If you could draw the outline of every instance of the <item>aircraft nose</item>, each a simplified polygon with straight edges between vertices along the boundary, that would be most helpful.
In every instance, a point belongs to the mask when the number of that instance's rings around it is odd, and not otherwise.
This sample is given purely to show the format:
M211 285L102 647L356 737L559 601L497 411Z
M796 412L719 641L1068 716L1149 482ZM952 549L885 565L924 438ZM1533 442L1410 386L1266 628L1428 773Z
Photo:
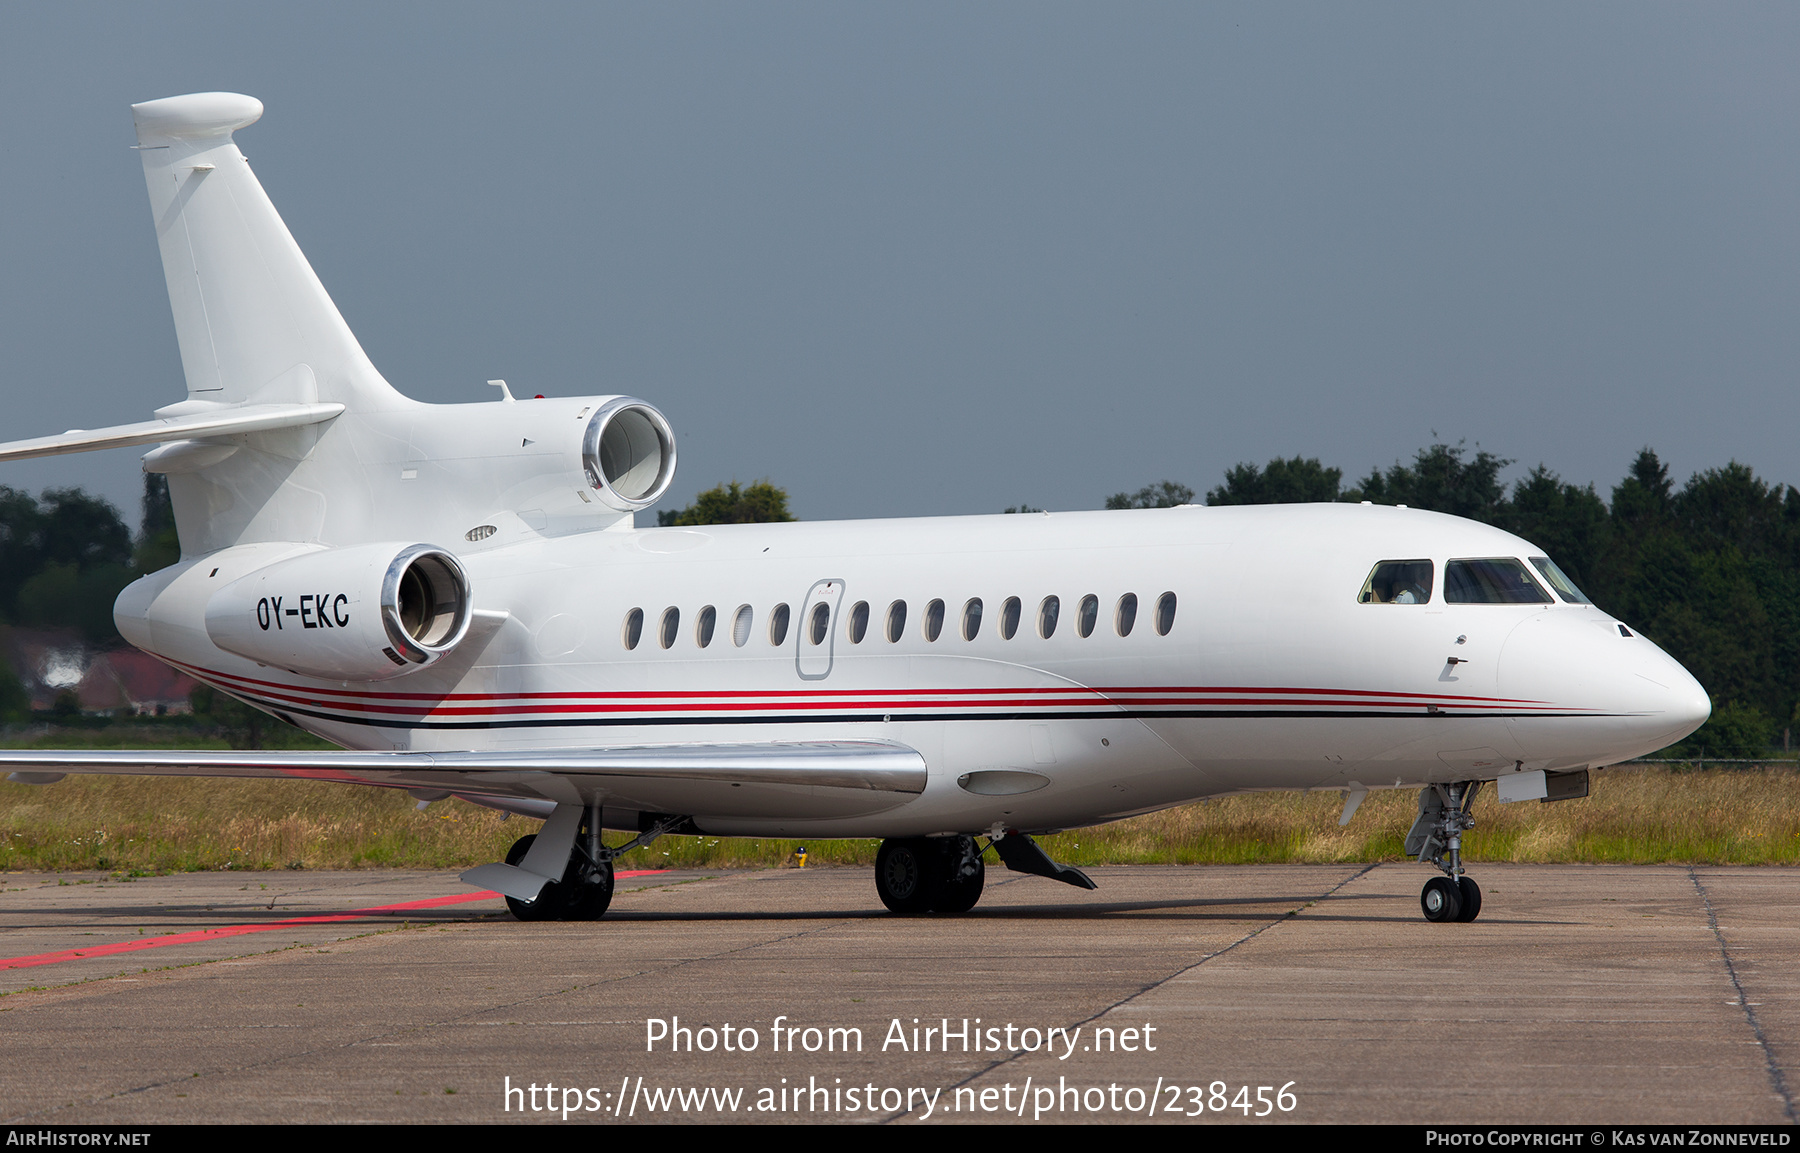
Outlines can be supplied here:
M1657 653L1663 657L1671 684L1668 691L1670 700L1665 714L1672 723L1671 735L1665 743L1678 741L1695 731L1709 719L1712 706L1709 696L1703 687L1683 666L1658 648Z
M1515 729L1531 755L1611 763L1646 754L1670 745L1695 731L1710 716L1711 702L1705 690L1685 668L1652 642L1598 612L1550 611L1521 623L1506 640L1499 662L1501 695L1543 710L1544 723L1522 719Z

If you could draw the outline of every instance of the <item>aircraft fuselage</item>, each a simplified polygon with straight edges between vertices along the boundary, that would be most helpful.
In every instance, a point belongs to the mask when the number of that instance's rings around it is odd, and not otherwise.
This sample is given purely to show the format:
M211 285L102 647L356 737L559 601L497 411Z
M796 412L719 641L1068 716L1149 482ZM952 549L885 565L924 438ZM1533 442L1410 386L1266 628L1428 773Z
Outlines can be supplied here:
M1430 512L1342 504L1179 509L576 532L460 551L482 624L447 661L380 684L333 682L258 665L207 643L203 599L243 566L253 570L292 545L244 546L188 561L121 598L118 623L131 640L218 686L351 749L445 751L769 741L892 740L920 751L931 773L922 795L797 804L793 789L757 799L738 786L628 788L596 779L579 787L581 802L604 801L609 827L635 827L641 812L681 812L714 834L890 837L1008 827L1035 831L1096 823L1244 789L1374 789L1606 765L1649 752L1689 732L1710 708L1703 690L1673 659L1590 604L1445 604L1442 575L1452 558L1539 557L1536 547L1498 529ZM1359 603L1358 592L1378 561L1430 559L1440 585L1423 604ZM569 779L470 773L466 787L489 794L571 802ZM289 624L326 639L336 623L289 615ZM323 587L306 594L339 615L355 610Z

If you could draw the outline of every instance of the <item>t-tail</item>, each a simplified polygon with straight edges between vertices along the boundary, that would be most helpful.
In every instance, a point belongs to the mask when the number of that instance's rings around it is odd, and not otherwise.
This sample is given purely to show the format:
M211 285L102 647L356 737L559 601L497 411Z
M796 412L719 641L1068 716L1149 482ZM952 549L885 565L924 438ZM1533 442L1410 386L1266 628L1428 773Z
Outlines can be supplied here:
M525 537L611 527L662 496L674 474L674 438L664 417L644 401L604 394L514 403L510 391L493 401L453 405L422 404L398 393L371 363L234 141L234 133L260 119L264 106L250 96L203 92L133 105L138 141L186 380L187 398L155 410L153 420L0 444L0 461L134 445L157 445L144 458L144 470L167 474L184 561L239 546L290 544L304 549L347 548L379 542L441 544L458 553L504 547Z
M264 110L259 100L233 93L204 93L167 98L133 105L138 141L187 384L188 404L170 407L179 411L205 411L205 406L257 403L296 404L334 403L365 411L406 403L372 365L277 212L233 138L234 132L259 120Z
M169 660L192 663L218 648L266 665L342 681L387 679L430 665L460 646L481 611L470 575L473 556L553 535L631 526L632 514L659 499L674 476L675 442L666 419L646 402L613 394L516 401L503 386L501 399L450 405L423 404L399 394L372 365L234 142L234 132L258 121L264 106L246 95L204 92L133 105L137 134L185 374L187 398L156 410L152 420L0 444L0 460L151 444L143 469L167 475L182 552L181 562L128 586L114 606L115 622L128 640Z

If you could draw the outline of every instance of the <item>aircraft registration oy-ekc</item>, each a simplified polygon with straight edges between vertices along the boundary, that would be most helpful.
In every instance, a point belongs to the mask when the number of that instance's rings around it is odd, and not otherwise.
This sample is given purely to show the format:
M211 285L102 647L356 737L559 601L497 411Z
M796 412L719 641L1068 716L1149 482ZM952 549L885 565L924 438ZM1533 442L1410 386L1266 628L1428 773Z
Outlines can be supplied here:
M49 785L68 772L313 778L394 788L543 818L541 830L463 879L501 892L521 919L596 919L609 907L616 856L662 835L881 838L875 885L894 913L964 913L981 897L987 848L1009 868L1092 888L1084 873L1051 860L1032 837L1246 790L1341 789L1346 822L1370 788L1418 789L1421 802L1406 850L1438 868L1421 895L1427 919L1472 921L1481 900L1459 854L1472 798L1492 780L1502 801L1585 796L1588 772L1674 743L1708 718L1708 695L1674 659L1590 603L1537 546L1486 525L1425 511L1341 503L637 529L633 516L667 492L677 464L673 430L651 403L616 394L514 401L434 405L401 396L370 363L232 139L263 111L247 96L207 92L141 103L132 109L189 394L144 422L0 444L0 460L146 444L143 468L168 476L182 559L126 588L113 611L127 640L198 679L344 747L336 752L19 751L0 753L12 779Z

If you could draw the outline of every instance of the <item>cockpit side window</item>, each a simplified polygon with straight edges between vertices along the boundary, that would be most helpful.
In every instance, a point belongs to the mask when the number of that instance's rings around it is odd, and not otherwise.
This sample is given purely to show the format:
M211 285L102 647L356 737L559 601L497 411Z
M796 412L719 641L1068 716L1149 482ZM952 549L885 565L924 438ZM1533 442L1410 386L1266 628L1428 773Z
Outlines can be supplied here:
M1524 564L1513 558L1453 559L1446 565L1445 602L1455 604L1507 603L1511 604L1554 603L1553 599L1530 575Z
M1412 560L1385 560L1377 563L1366 580L1359 597L1359 603L1392 604L1422 604L1429 601L1432 594L1434 575L1434 563L1427 559Z
M1591 600L1586 596L1552 560L1546 557L1531 557L1532 564L1565 602L1576 604L1592 604Z

